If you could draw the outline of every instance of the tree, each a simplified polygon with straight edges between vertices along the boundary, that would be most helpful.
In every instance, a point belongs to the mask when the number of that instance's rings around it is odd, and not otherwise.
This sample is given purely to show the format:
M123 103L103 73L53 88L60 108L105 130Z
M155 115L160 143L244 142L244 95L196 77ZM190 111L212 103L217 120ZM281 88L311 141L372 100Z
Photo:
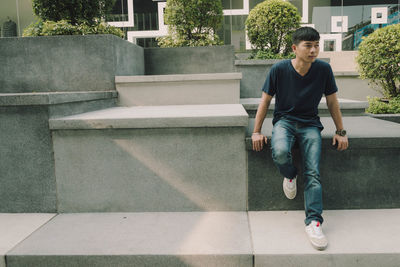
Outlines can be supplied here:
M169 36L158 38L159 45L163 47L192 46L203 46L220 44L219 38L215 33L220 26L223 18L222 8L222 4L220 0L168 0L167 3L164 16L165 21L169 29Z
M111 11L113 6L114 6L115 0L57 0L59 1L51 0L33 0L33 7L34 13L44 21L48 20L53 21L67 20L73 25L85 22L91 25L98 23L98 20L103 17Z
M268 0L259 4L253 9L250 12L245 24L246 24L247 32L249 40L254 47L261 52L278 55L288 55L291 51L291 35L295 29L297 29L300 25L300 16L296 7L290 3L282 0Z
M392 98L400 95L400 24L392 25L379 29L378 29L367 37L364 37L362 42L359 47L359 53L356 59L358 64L361 78L370 80L372 84L375 84L381 86L383 95L388 98Z

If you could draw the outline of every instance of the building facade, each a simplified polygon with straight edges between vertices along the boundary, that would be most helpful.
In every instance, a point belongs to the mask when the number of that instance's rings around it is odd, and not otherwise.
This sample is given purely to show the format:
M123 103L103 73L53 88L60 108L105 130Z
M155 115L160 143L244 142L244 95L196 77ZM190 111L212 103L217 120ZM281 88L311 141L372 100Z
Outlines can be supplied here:
M378 28L400 23L400 0L287 0L297 8L302 18L302 24L314 27L321 33L321 51L349 51L356 50L361 42L363 37L371 33ZM120 27L125 31L127 40L144 47L152 47L157 46L156 37L167 35L167 27L164 23L164 9L167 1L159 0L117 0L113 11L106 18L109 24ZM217 32L224 44L232 44L237 52L244 52L252 48L247 39L245 28L245 22L250 10L264 0L222 0L224 17L222 26ZM1 36L9 36L13 26L10 21L15 23L15 35L21 36L24 28L36 20L32 10L32 0L1 0L0 7L0 23L3 27Z

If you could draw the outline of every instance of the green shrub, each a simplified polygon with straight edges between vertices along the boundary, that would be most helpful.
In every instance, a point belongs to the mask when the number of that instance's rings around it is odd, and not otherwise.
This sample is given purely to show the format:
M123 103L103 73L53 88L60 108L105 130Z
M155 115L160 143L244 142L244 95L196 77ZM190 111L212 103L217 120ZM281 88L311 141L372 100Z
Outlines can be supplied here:
M370 98L372 97L368 97L369 106L366 110L366 112L374 114L396 114L400 113L400 96L398 96L391 99L387 102L383 102L380 98L376 97Z
M23 33L23 37L32 36L42 36L65 35L77 35L100 34L112 34L122 38L124 37L124 33L121 29L111 26L103 22L98 23L91 25L84 22L80 24L74 25L65 20L61 20L56 22L52 21L45 21L39 20L33 23L26 28Z
M58 1L50 0L33 0L33 9L39 20L31 24L25 29L24 28L23 36L40 36L63 35L75 35L98 34L112 34L123 38L124 34L121 29L108 25L100 19L110 12L116 0L62 0Z
M105 17L106 14L110 13L114 5L115 0L57 0L59 1L51 0L33 0L33 10L36 15L44 21L56 21L65 20L69 21L72 25L81 24L83 21L91 25L98 23L99 19Z
M158 44L162 47L198 46L220 45L221 41L215 33L220 26L223 18L222 9L222 4L220 0L168 0L167 3L164 16L165 21L168 26L169 35L165 37L161 37L157 38Z
M382 92L385 97L390 98L400 95L400 24L392 25L379 29L375 31L363 40L359 47L359 53L356 59L358 64L361 78L365 79L369 79L371 83L380 86L383 90Z
M283 0L268 0L259 4L253 9L250 12L245 24L246 24L247 32L249 40L255 49L275 54L280 54L287 56L291 51L291 35L295 29L297 29L300 25L300 16L296 7L295 7L290 3Z

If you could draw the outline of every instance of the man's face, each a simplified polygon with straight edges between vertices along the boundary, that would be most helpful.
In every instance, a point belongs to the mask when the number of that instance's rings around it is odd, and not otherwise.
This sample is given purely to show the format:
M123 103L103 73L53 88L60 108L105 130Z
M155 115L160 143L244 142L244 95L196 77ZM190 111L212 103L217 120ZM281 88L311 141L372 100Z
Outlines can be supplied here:
M295 53L296 57L297 58L307 63L311 63L314 62L317 57L319 53L319 41L302 41L297 45L292 45L293 52Z

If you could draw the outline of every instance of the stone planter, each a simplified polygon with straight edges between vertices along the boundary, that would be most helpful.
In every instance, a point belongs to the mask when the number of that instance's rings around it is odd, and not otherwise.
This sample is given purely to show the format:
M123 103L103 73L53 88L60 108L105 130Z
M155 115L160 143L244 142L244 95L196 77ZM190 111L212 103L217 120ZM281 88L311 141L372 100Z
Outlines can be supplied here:
M42 92L71 91L102 91L115 90L114 80L116 75L144 75L144 59L143 48L133 44L113 35L87 35L85 36L58 36L38 37L6 38L0 39L0 56L2 63L0 67L0 93L19 93Z

